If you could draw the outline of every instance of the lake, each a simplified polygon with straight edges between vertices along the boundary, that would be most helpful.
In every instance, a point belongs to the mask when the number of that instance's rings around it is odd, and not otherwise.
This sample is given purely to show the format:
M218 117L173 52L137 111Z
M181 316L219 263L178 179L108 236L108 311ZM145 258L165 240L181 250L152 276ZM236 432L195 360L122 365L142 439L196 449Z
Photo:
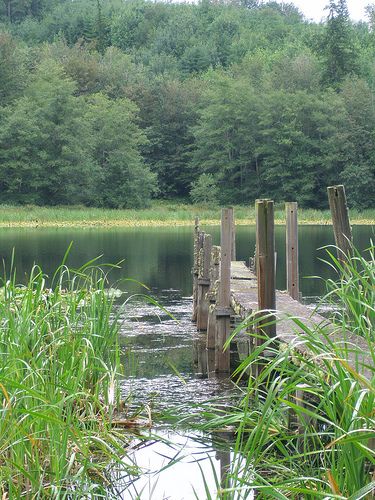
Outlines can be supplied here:
M215 378L207 378L204 340L190 321L191 309L193 246L193 228L189 227L157 228L71 228L1 229L0 254L5 263L5 268L9 269L13 247L15 250L15 263L19 282L24 281L34 263L40 264L46 274L51 274L61 262L69 243L74 242L66 264L75 268L100 255L99 263L116 263L123 261L121 269L114 269L110 274L111 283L126 292L127 303L121 307L121 340L125 378L122 384L122 396L128 399L130 409L145 406L157 414L177 406L180 412L213 398L220 397L221 402L238 396L232 382ZM168 444L157 439L154 445L136 447L132 460L145 471L144 477L136 480L128 476L116 479L119 498L150 498L150 487L155 494L154 498L170 497L176 500L196 497L186 484L181 495L169 489L172 484L171 477L179 477L179 482L188 477L194 484L196 492L204 494L201 469L203 455L208 459L202 467L221 471L223 461L230 463L230 450L219 450L213 446L210 437L172 433L169 428L155 431L168 439ZM310 276L329 276L329 267L318 260L326 256L326 251L318 249L334 242L332 228L328 226L301 226L299 232L301 290L305 300L314 303L317 297L324 293L324 285L321 281ZM237 260L248 260L255 248L255 227L237 226ZM285 289L285 227L276 226L277 275L277 288ZM354 243L362 251L367 247L374 232L370 226L353 226ZM178 468L166 468L167 473L160 477L159 472L177 453L184 457ZM215 244L219 244L219 227L205 227L206 231L211 233ZM150 294L166 309L167 313L146 300L143 294ZM206 478L213 492L217 486L207 471ZM187 459L196 455L197 461ZM151 289L147 291L140 283Z

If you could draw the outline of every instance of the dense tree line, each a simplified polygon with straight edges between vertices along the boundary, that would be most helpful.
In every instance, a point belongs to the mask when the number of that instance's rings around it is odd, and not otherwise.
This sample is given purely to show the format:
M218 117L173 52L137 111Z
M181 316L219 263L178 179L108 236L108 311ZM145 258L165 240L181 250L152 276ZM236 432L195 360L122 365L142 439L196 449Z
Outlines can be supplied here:
M115 207L141 207L153 197L191 199L197 202L248 203L261 196L272 197L278 201L295 199L306 207L322 207L326 203L325 186L332 183L345 182L351 206L363 208L375 205L375 8L368 7L368 23L350 23L345 0L328 0L326 23L307 22L293 5L251 0L232 0L225 2L202 0L197 5L147 2L140 0L1 0L0 5L0 190L2 203L79 204Z

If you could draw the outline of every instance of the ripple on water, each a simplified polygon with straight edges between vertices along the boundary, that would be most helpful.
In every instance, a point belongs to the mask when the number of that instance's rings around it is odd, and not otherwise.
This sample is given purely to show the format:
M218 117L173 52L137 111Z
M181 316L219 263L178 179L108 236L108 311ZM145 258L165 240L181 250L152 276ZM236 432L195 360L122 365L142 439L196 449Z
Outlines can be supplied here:
M191 298L183 298L175 290L162 292L158 299L175 319L173 319L154 305L137 300L127 303L127 310L121 314L122 323L120 340L123 350L123 362L128 376L123 380L121 388L123 399L129 398L129 410L136 409L147 404L154 413L169 413L177 408L182 412L194 412L194 406L211 401L214 405L222 406L238 398L238 393L230 380L208 377L207 368L209 361L203 337L197 331L191 320ZM225 452L215 449L209 437L190 432L175 432L155 430L159 438L139 442L126 459L128 464L136 464L143 473L132 476L118 472L115 481L118 498L131 499L162 499L166 498L176 500L202 498L206 498L203 476L214 499L218 486L216 477L220 478L224 465L228 466L231 460L228 444Z

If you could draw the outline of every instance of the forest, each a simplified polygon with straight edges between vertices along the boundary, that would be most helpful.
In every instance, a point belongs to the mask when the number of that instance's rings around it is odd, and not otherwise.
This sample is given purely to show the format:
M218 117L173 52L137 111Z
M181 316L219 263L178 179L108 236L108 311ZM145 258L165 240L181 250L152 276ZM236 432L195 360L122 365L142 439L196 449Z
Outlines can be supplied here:
M114 208L135 208L147 206L152 198L212 204L219 203L249 204L259 197L272 197L275 201L294 200L304 207L326 208L326 185L345 183L349 205L361 210L375 205L375 7L369 5L367 22L352 23L345 0L327 0L326 21L319 24L309 21L291 4L250 0L200 0L198 4L153 2L141 0L1 0L0 8L0 203L14 205L80 205Z

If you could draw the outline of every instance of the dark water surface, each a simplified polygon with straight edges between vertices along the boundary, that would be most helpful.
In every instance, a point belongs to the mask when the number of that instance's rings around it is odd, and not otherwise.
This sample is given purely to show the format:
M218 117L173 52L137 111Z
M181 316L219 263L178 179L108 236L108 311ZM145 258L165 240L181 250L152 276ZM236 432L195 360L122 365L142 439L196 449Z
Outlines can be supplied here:
M2 228L0 240L0 256L9 263L13 247L15 248L17 269L19 278L28 273L34 262L40 264L47 273L51 273L60 263L69 244L74 241L68 264L76 268L96 256L103 255L102 262L116 263L124 259L122 270L113 273L113 279L132 278L150 286L157 294L164 290L175 290L178 295L191 296L192 277L190 272L193 256L193 231L191 227L154 228ZM328 226L301 226L299 230L300 262L301 277L316 275L327 275L327 269L317 258L325 256L325 251L316 249L333 243L332 227ZM255 226L237 226L237 260L246 260L254 254L255 242ZM277 272L277 284L279 288L285 288L285 226L276 226ZM368 246L370 238L374 236L374 229L370 226L353 226L354 242L361 250ZM323 290L318 281L302 278L301 289L304 296L320 295ZM219 244L219 226L204 228L213 235L215 244ZM138 288L124 282L122 288L135 290Z
M222 405L239 396L231 382L207 377L207 360L203 340L190 321L191 309L193 246L193 229L189 227L168 228L16 229L1 229L0 255L8 269L14 247L18 281L24 281L34 263L39 263L47 274L51 274L61 262L67 248L72 240L73 246L67 264L72 267L78 267L96 256L103 255L98 262L116 263L123 260L122 268L111 273L111 282L128 293L124 296L127 301L121 308L121 341L126 378L122 386L123 397L131 395L130 406L137 407L142 404L157 414L178 405L188 410L199 403L220 397ZM118 498L160 499L165 498L176 500L195 498L205 498L202 467L214 499L217 487L214 478L230 460L230 450L223 451L213 447L211 438L192 434L176 434L167 429L162 432L165 441L138 447L131 458L145 473L139 480L128 476L118 478ZM328 226L304 226L299 229L301 290L304 297L315 297L324 293L323 282L307 276L329 276L329 268L320 261L326 254L320 247L333 244L332 228ZM237 260L247 260L255 251L255 227L238 226L237 231ZM277 286L281 289L285 288L285 227L276 227L277 273ZM354 226L353 231L355 244L361 250L365 250L375 233L370 226ZM151 294L175 319L142 297L146 293ZM219 227L206 227L206 231L212 233L215 244L219 244ZM172 461L177 455L180 460L161 475L157 471ZM135 283L126 281L127 277L148 285L150 292ZM195 484L197 497L189 484Z

